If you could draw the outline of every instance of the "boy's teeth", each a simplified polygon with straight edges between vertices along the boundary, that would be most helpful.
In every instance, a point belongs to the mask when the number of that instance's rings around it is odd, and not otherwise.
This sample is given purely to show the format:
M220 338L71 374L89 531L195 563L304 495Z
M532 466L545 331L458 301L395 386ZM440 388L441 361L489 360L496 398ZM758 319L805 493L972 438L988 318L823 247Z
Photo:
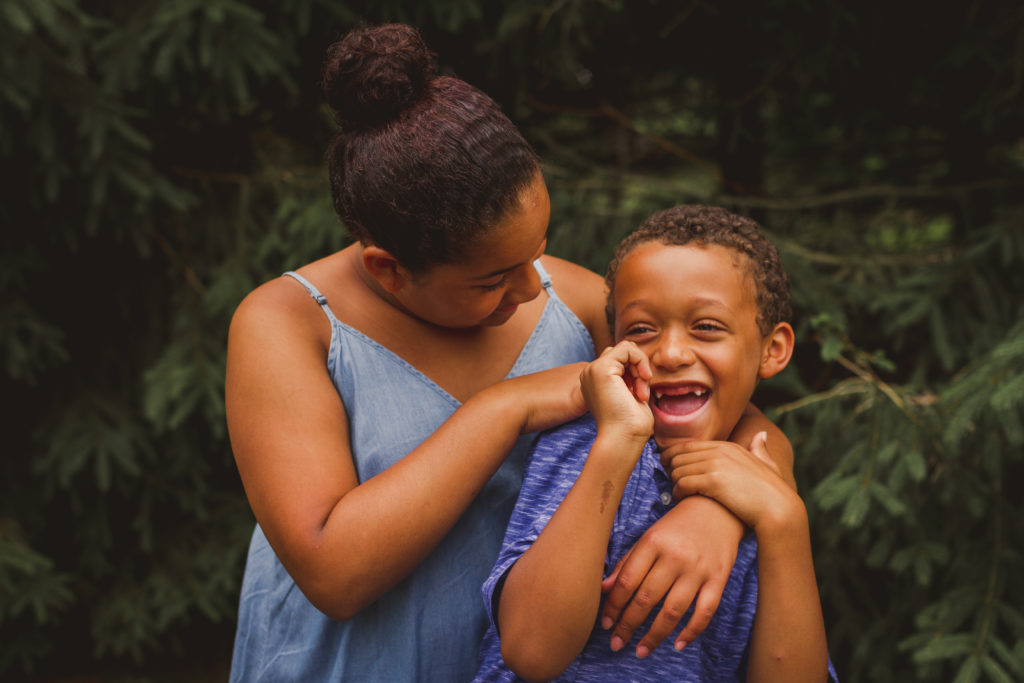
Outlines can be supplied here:
M702 397L707 393L707 389L696 389L687 393L691 393L698 397ZM660 390L654 390L655 398L660 400L664 395L664 391Z

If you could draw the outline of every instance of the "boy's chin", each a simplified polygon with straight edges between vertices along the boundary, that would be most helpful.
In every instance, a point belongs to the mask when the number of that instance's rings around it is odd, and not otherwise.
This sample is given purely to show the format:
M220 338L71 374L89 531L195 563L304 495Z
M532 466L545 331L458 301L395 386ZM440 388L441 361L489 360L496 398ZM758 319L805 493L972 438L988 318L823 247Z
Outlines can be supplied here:
M708 440L700 436L682 435L660 435L656 433L654 437L659 449L663 451L672 446L683 444L690 442L695 442Z

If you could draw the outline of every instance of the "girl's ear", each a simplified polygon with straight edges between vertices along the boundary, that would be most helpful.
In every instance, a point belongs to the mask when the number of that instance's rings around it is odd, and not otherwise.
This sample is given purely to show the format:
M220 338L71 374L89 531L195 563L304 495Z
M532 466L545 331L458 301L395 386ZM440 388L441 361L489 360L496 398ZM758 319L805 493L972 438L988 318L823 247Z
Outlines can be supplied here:
M795 334L790 324L786 322L780 322L774 328L769 335L765 338L759 370L759 377L763 379L771 377L786 367L791 357L794 346Z
M411 282L411 273L401 265L393 255L386 250L374 245L368 245L363 248L361 256L363 267L380 285L386 291L391 294L396 294Z

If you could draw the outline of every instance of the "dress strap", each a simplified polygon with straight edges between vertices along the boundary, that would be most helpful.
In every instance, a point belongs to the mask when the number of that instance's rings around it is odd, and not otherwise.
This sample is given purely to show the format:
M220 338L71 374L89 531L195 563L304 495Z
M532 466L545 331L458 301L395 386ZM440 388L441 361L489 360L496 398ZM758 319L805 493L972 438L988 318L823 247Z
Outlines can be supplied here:
M294 271L286 271L283 275L291 277L300 283L308 292L313 299L322 309L332 324L336 323L337 319L328 305L327 297L322 294L316 287L303 276Z
M551 293L551 288L552 282L550 276L546 270L542 265L539 259L535 259L533 263L534 267L541 279L542 286Z

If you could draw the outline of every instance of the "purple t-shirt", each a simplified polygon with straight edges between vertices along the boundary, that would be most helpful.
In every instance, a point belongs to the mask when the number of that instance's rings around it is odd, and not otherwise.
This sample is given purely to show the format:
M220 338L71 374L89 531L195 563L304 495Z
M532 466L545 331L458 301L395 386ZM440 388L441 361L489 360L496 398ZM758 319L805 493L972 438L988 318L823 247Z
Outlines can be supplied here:
M648 630L661 605L654 609L628 645L616 653L610 649L611 632L596 624L583 651L556 680L561 681L717 681L740 681L745 678L746 660L753 625L757 596L757 552L754 534L747 534L740 542L737 558L714 617L703 633L679 653L672 648L675 638L692 613L692 606L671 636L643 660L636 657L635 649L642 635ZM481 644L481 659L476 681L520 681L503 663L494 610L503 579L514 563L535 541L579 475L596 435L596 425L589 414L540 436L536 444L497 561L482 590L491 623ZM662 466L653 440L647 444L626 486L612 529L605 559L606 575L642 534L672 506L671 483Z

